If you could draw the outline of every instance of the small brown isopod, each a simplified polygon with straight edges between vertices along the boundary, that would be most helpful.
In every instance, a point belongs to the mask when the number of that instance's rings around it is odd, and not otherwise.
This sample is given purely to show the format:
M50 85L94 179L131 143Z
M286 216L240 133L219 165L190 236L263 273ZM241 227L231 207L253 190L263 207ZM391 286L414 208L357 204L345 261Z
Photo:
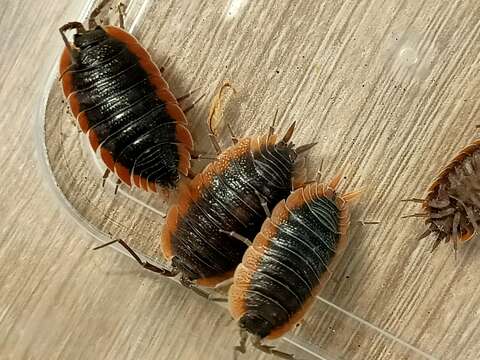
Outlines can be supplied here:
M432 252L443 241L447 242L452 241L456 253L458 241L464 242L472 239L478 231L478 224L480 220L480 140L476 140L470 145L463 149L452 161L447 164L436 178L429 188L425 199L412 198L403 200L421 203L424 212L405 216L403 217L423 217L428 228L418 239L422 239L432 234L436 234L436 239L433 245Z

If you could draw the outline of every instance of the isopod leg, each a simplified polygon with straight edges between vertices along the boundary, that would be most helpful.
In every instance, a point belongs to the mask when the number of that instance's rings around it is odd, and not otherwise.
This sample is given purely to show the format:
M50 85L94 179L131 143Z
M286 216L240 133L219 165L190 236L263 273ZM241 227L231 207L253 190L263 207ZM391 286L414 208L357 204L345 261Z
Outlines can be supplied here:
M225 280L215 285L214 289L220 289L228 287L233 284L234 279L233 276L232 277Z
M380 224L380 221L376 220L367 220L361 219L358 221L362 226L369 225L376 225Z
M220 229L219 231L222 233L229 235L231 237L241 241L248 246L249 246L252 244L251 240L239 234L234 231L228 231Z
M453 219L452 231L453 249L454 247L455 258L456 260L457 250L457 244L459 237L460 233L461 233L459 229L460 224L460 220L461 216L459 212L456 212Z
M294 360L295 356L294 355L279 351L274 349L274 347L265 345L261 343L261 339L258 337L254 337L252 340L252 345L261 351L268 354L271 354L280 358L290 360Z
M211 154L207 154L192 152L191 157L192 160L201 160L205 159L210 160L215 160L217 159L217 155Z
M215 134L211 133L210 132L209 137L215 150L217 155L221 154L222 151L218 141Z
M188 279L182 276L180 279L181 284L194 292L198 295L210 301L219 302L227 302L228 300L227 298L221 297L217 297L201 289L191 281Z
M98 6L91 12L88 22L89 29L94 29L97 24L95 18L99 15L102 10L111 0L102 0Z
M109 177L111 171L108 167L105 171L103 176L102 177L103 181L102 179L102 187L105 187L105 183L107 178Z
M416 217L424 218L428 217L428 214L426 213L415 213L413 214L412 214L401 216L402 219Z
M273 119L272 124L269 128L269 130L268 134L269 138L273 135L275 131L275 127L276 121L278 114L278 108L277 108L274 115Z
M190 179L194 179L194 178L196 175L196 173L190 169L188 171L187 177Z
M316 183L320 183L322 175L323 159L322 159L320 163L319 167L317 171L314 179L307 181L296 188L301 187L311 184Z
M242 329L240 329L240 340L239 345L235 346L234 349L234 359L237 360L238 358L238 353L240 353L245 354L246 350L246 344L248 337L248 333L246 330Z
M122 182L119 178L116 182L116 184L114 192L115 196L118 192L118 189Z
M124 20L126 15L125 11L126 7L124 3L119 3L117 7L117 10L119 14L119 26L121 29L125 29L125 24Z
M234 145L238 143L238 139L235 135L231 126L230 123L227 123L227 127L229 131L231 138L232 142Z
M126 249L129 253L137 262L139 264L144 268L153 272L158 273L164 276L169 277L173 277L177 275L178 271L174 270L170 270L163 268L157 266L147 261L143 261L135 252L132 248L121 239L117 239L106 243L96 247L92 250L97 250L118 242L122 246Z
M175 99L179 102L179 103L188 98L196 92L200 90L201 88L199 87L192 90L191 90L187 93Z
M265 197L256 190L255 189L255 193L256 195L259 199L262 207L267 217L270 217L271 215L270 209L268 207L267 201Z
M427 237L431 234L432 234L432 230L430 229L428 229L424 231L425 232L421 234L417 239L417 240L421 240Z
M411 202L423 204L426 200L425 199L415 198L407 198L399 200L402 202Z
M171 58L169 57L171 56L167 56L166 60L164 62L160 68L161 69L159 69L162 74L163 74L163 73L168 65L168 62L169 64Z
M204 94L203 94L198 98L189 106L186 108L181 110L185 113L185 114L191 110L192 109L193 109L196 104L206 96L205 92Z
M317 171L315 179L317 183L319 183L321 179L322 175L323 161L323 159L321 159L319 167Z

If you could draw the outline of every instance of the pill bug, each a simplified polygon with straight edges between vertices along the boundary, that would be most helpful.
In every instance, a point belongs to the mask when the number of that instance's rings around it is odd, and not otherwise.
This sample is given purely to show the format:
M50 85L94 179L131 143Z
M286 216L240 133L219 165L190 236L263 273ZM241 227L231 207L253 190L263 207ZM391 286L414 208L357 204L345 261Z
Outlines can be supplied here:
M418 239L422 239L432 234L436 236L432 249L435 250L442 241L451 242L456 253L458 241L463 242L472 239L479 229L480 213L480 140L477 140L465 148L450 162L445 166L428 189L425 199L412 198L403 200L420 203L424 212L404 216L404 218L413 217L425 218L426 230Z
M79 22L70 22L58 29L65 43L65 48L60 59L60 73L64 95L68 100L70 108L82 131L86 133L94 151L99 151L102 160L107 168L106 177L109 171L114 172L122 182L130 186L134 185L145 190L154 192L175 187L181 174L185 175L189 173L193 143L185 115L178 102L186 97L176 99L170 90L160 71L147 52L134 37L123 29L123 14L120 10L120 27L97 25L95 18L110 0L103 0L97 8L90 14L88 30ZM69 30L76 30L71 44L64 33Z
M271 126L269 133L263 136L242 139L223 152L189 183L185 183L180 186L177 204L169 209L162 234L162 248L165 258L170 261L174 270L181 273L181 278L184 285L193 288L192 284L212 287L231 277L236 266L240 262L248 243L247 238L252 238L258 231L262 223L275 204L290 193L292 188L297 186L303 182L305 171L303 159L298 156L311 148L315 143L304 145L296 148L290 140L294 131L294 122L280 141Z
M336 177L328 184L312 183L298 189L276 205L270 218L266 219L257 235L245 253L241 262L235 270L234 279L229 291L229 306L232 317L238 322L241 337L240 345L235 348L235 352L245 353L247 339L250 335L254 346L264 352L293 360L293 355L284 353L262 343L263 338L274 339L283 335L299 322L313 302L314 298L326 284L346 247L348 242L349 213L347 204L359 195L359 191L338 196L335 191L341 177Z

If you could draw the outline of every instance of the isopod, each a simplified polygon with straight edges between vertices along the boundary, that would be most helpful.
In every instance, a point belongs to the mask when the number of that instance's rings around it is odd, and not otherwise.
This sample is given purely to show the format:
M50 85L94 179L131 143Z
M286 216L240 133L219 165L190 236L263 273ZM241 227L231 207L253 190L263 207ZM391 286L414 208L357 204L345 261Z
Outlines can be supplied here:
M359 196L360 192L353 192L339 196L335 191L341 178L337 176L328 184L312 183L298 189L275 206L270 218L266 219L251 245L244 254L242 261L235 270L233 283L229 291L229 306L232 317L238 322L241 337L240 344L235 350L244 354L247 339L250 335L254 346L264 352L293 360L293 355L284 353L262 343L263 338L274 339L283 335L299 322L327 282L340 259L348 243L347 233L350 221L348 203Z
M425 199L412 198L403 200L416 202L421 204L423 212L403 217L419 217L424 218L427 229L418 239L422 239L432 234L436 236L432 249L435 250L442 241L448 242L452 240L454 249L456 252L458 241L464 242L472 239L479 229L480 213L480 139L465 148L450 162L446 165L428 189Z
M284 137L277 141L277 136L271 126L269 133L263 136L242 139L223 152L189 183L180 185L177 205L170 208L162 235L162 248L165 258L171 262L172 268L181 273L184 285L191 287L193 283L211 288L232 277L235 268L241 260L251 238L258 232L262 223L276 203L287 196L293 188L302 183L305 174L303 161L298 156L312 147L314 143L301 146L296 148L290 140L293 134L295 122L287 131Z
M94 151L99 150L100 156L108 170L114 172L122 182L130 186L133 184L142 189L155 192L176 187L180 174L188 175L193 144L192 137L187 127L186 117L177 100L170 90L159 69L153 62L151 57L135 38L123 29L123 14L120 10L120 27L96 25L95 17L110 0L103 0L90 16L88 30L79 22L70 22L58 29L65 43L65 47L59 63L64 95L68 100L70 108L82 131L87 134L90 144ZM65 32L72 29L76 30L72 45L65 36Z

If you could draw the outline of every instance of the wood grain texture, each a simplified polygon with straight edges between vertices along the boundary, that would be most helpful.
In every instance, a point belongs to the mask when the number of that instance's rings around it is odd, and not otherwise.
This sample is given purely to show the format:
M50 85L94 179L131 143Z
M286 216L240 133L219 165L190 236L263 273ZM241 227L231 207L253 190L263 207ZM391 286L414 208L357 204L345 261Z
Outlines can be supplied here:
M320 141L309 157L309 173L313 175L322 159L324 178L342 172L346 178L342 185L343 190L363 189L363 199L354 206L350 245L322 297L439 359L478 359L480 355L480 282L477 275L480 258L478 240L462 245L455 261L451 247L443 246L432 256L429 242L414 240L423 231L420 221L399 219L401 215L417 209L398 200L415 195L420 197L442 165L479 134L474 133L480 110L480 4L475 0L445 2L432 0L286 1L151 1L134 31L159 65L171 57L165 76L176 96L200 86L207 95L188 115L198 151L210 152L205 122L212 92L224 80L231 80L239 94L226 102L224 117L241 137L267 131L276 108L280 109L278 127L283 132L293 120L299 125L293 139L299 144ZM34 152L36 111L52 65L62 48L56 29L65 22L77 19L82 4L62 0L54 3L28 1L21 5L8 0L0 11L1 54L10 54L0 62L0 96L5 121L0 124L2 164L8 178L1 190L0 297L0 359L111 359L230 359L237 340L236 328L226 311L195 296L172 282L140 270L132 260L109 250L92 253L93 240L55 201L51 188L46 187ZM56 82L48 99L45 124L46 146L57 184L82 218L107 236L122 237L152 259L160 260L158 239L164 219L153 208L164 212L168 204L156 196L124 189L114 197L113 186L101 187L101 175L67 111ZM319 301L290 338L337 359L419 359L426 358ZM138 0L131 3L127 25L131 25L142 3ZM360 226L359 219L380 219L380 226ZM269 358L249 350L248 359ZM133 195L152 208L140 204L126 195Z

